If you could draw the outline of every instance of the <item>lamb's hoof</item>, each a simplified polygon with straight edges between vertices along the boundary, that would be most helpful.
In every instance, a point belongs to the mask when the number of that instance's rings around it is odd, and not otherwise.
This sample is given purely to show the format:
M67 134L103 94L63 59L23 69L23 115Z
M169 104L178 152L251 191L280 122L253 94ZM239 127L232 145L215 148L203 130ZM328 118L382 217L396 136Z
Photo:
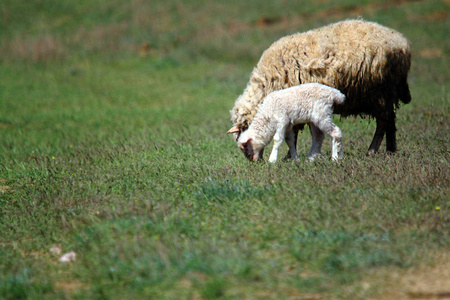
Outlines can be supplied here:
M339 154L339 155L332 157L332 161L336 162L340 162L343 158L343 154Z

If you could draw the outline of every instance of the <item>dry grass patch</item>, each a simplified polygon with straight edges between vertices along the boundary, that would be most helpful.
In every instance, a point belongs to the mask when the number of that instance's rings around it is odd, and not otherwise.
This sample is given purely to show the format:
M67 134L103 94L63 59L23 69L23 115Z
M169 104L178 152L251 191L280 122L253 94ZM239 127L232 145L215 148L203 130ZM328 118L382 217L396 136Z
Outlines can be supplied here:
M422 265L416 268L413 268L402 271L397 271L387 270L379 273L376 280L367 280L373 284L381 281L384 286L387 282L392 282L380 296L372 299L394 300L409 299L450 299L450 250L446 250L441 253L435 254L436 260L434 265Z

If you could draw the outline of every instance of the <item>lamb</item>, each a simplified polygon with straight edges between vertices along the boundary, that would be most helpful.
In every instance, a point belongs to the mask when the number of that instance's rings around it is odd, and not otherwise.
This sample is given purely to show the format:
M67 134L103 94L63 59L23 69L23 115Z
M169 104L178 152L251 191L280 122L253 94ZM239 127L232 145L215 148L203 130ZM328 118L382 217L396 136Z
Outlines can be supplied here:
M399 32L376 23L359 20L346 20L317 29L284 37L273 44L263 53L257 65L253 70L249 82L242 95L238 97L233 108L230 112L234 126L226 133L233 133L237 142L241 133L249 127L263 99L272 92L301 84L315 82L334 87L346 95L345 103L335 108L334 113L344 116L368 116L376 119L377 127L368 151L369 154L377 152L386 133L386 151L396 152L396 142L395 111L399 106L399 100L405 104L411 101L407 78L411 63L411 51L410 42ZM304 125L294 126L295 146L298 132Z
M238 145L246 157L250 160L256 161L260 158L260 154L273 137L274 141L273 149L268 161L272 163L276 162L279 148L285 138L289 148L290 154L293 159L299 159L293 142L295 141L293 127L295 125L309 123L313 137L313 144L307 158L313 159L316 155L320 154L320 150L324 136L323 131L332 137L332 159L337 160L342 157L342 135L341 131L332 121L333 108L343 104L345 100L345 96L338 90L325 85L314 83L308 83L273 92L268 95L259 109L252 123L247 131L243 132L238 141Z

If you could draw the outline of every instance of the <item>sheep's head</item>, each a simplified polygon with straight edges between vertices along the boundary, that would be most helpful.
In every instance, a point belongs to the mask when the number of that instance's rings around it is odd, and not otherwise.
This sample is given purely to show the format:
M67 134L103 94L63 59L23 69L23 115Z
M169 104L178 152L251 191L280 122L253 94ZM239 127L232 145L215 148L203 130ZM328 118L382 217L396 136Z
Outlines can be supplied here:
M242 126L238 125L236 125L232 127L227 133L228 134L233 134L233 136L236 142L237 142L241 134L244 130L243 131Z

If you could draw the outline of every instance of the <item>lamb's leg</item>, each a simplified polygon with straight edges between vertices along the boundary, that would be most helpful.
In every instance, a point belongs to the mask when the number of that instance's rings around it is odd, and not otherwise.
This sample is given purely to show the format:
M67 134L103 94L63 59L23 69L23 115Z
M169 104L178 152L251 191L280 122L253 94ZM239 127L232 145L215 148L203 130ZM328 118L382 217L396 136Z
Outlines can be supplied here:
M317 125L322 131L329 135L332 139L332 159L335 160L341 159L343 155L342 138L342 133L339 127L335 125L332 121L331 116L328 118L320 122Z
M377 152L380 146L386 131L386 121L380 117L377 117L376 120L377 125L375 133L372 141L368 150L368 155L372 155ZM394 122L394 126L395 128L395 124Z
M296 149L296 134L293 128L291 127L286 130L286 135L285 140L289 148L289 150L288 154L292 160L298 160L298 157Z
M335 126L330 136L332 137L332 159L336 161L337 160L342 159L343 155L342 135L342 133L339 127L335 125Z
M309 160L313 161L317 156L321 154L321 149L324 138L324 134L316 125L311 122L312 123L309 123L310 132L312 136L312 145L310 150L307 156Z
M294 126L293 125L292 131L293 129L294 142L293 140L294 149L295 153L297 153L296 151L298 136L299 131L303 131L305 124L298 124ZM283 159L284 160L292 159L293 158L291 155L292 153L290 149L286 155ZM287 139L289 138L287 135L285 140L288 145L289 145L289 143Z
M272 151L269 158L269 162L273 163L276 162L278 154L278 150L284 141L285 135L288 125L283 125L278 127L273 139L274 141L274 143Z

